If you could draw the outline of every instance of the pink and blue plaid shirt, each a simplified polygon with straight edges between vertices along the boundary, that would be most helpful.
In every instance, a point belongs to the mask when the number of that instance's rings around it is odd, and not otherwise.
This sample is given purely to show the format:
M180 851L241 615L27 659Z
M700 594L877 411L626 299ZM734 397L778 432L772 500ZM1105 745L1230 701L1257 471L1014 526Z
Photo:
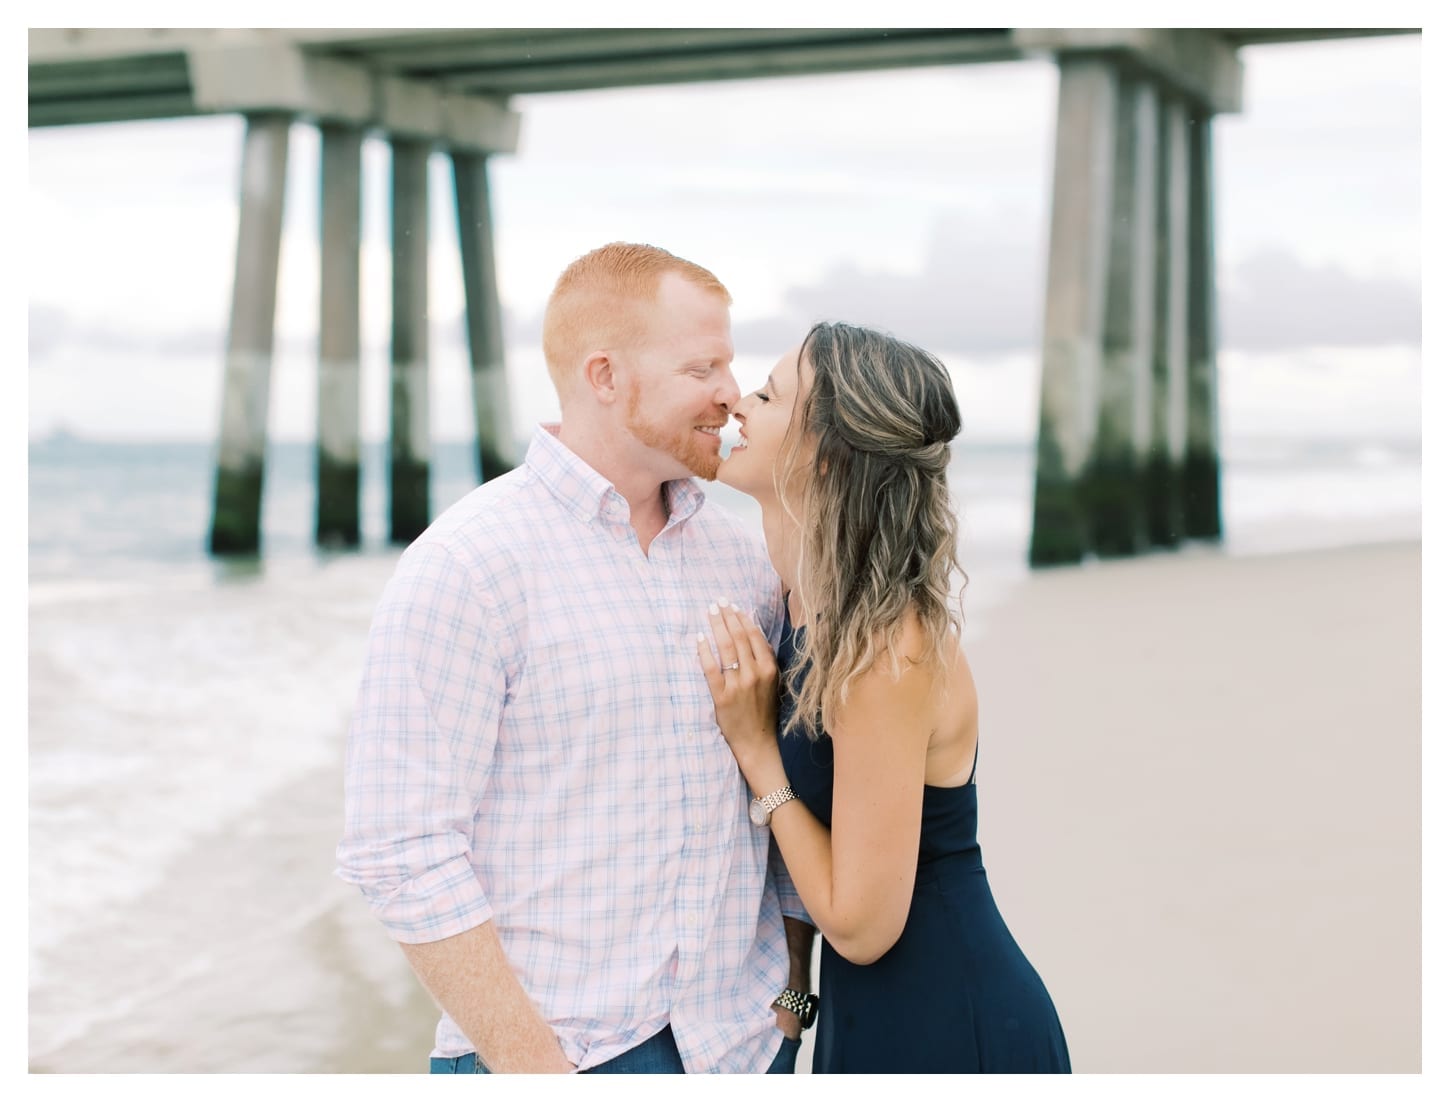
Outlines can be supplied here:
M474 490L446 512L404 553L375 613L347 747L345 831L337 852L339 877L360 887L378 919L402 943L435 942L491 920L521 984L557 1034L566 1057L583 1069L601 1064L670 1025L687 1071L762 1072L780 1047L772 1003L789 969L781 912L806 917L768 835L747 820L748 790L716 725L711 698L696 658L696 634L707 629L707 603L723 597L751 609L773 643L784 622L778 583L762 545L688 479L667 484L669 523L642 555L623 496L542 426L521 467ZM438 1026L433 1056L453 1057L475 1048L446 1014Z

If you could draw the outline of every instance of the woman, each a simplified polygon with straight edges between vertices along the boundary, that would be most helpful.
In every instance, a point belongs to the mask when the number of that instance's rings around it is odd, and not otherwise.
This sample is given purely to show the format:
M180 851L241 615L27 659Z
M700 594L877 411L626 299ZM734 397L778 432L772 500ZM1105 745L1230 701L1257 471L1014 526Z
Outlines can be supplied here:
M786 591L788 625L778 655L749 617L733 606L710 606L711 641L700 635L699 654L722 730L753 794L752 820L768 823L806 908L824 937L815 1072L1068 1072L1067 1045L1050 995L1004 924L989 889L976 840L977 698L950 602L958 536L946 485L949 443L961 426L949 377L937 358L885 335L845 324L825 324L777 364L763 390L743 398L735 411L742 439L719 468L718 479L760 502L769 552ZM778 670L785 670L786 691L778 698Z

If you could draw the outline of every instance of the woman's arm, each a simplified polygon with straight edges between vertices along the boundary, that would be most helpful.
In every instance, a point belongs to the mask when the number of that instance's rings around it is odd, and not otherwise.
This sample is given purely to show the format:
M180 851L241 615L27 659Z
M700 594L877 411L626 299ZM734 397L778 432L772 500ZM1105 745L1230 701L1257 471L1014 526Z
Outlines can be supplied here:
M770 826L802 901L824 936L841 955L860 965L876 960L898 940L909 910L919 844L927 746L931 732L935 687L927 669L907 662L894 678L884 658L852 684L831 733L835 752L832 830L828 831L798 799L775 809ZM776 670L773 652L757 627L737 611L728 607L710 616L719 658L700 640L700 661L716 703L717 720L753 793L760 797L788 783L774 733ZM918 650L914 619L904 629L900 647L907 655ZM721 670L738 660L739 670Z

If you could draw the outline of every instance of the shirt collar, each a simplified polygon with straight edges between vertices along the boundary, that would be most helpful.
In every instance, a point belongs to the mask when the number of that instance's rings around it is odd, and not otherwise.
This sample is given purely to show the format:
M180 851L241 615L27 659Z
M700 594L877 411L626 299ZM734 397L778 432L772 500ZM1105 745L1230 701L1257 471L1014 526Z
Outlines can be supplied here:
M541 423L536 428L523 463L578 520L588 523L598 518L611 523L628 524L630 519L629 504L607 479L558 439L559 423ZM695 480L688 478L664 483L669 513L667 528L692 516L704 502L705 496Z

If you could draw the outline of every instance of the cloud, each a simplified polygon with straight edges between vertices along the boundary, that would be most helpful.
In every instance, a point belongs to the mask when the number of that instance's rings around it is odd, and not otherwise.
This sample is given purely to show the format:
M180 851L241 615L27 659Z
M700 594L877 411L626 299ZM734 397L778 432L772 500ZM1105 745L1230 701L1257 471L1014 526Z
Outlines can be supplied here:
M1309 347L1350 347L1419 344L1421 339L1421 295L1418 287L1399 279L1357 276L1333 265L1310 266L1284 250L1265 250L1253 254L1220 279L1219 298L1222 346L1247 350L1272 351Z
M43 303L29 304L28 355L31 363L40 363L65 350L91 350L106 355L147 355L160 359L210 357L220 366L225 358L227 330L225 323L174 328L123 328L104 321L92 322L65 308ZM462 313L429 319L429 350L449 352L466 348L466 330ZM278 327L274 336L273 355L317 356L318 348L317 333L289 331ZM361 355L388 357L389 339L385 328L380 337L365 331L361 337ZM506 337L519 328L505 308L504 327Z
M31 362L42 362L64 348L90 348L118 354L149 354L164 358L212 354L221 356L225 347L225 330L210 326L197 326L149 331L120 327L104 322L91 322L64 308L46 304L31 303L29 308L28 353Z
M959 216L941 219L933 230L919 272L902 273L847 260L836 261L816 282L787 287L782 311L765 316L736 318L734 329L737 355L777 357L798 341L816 320L842 320L886 330L936 353L992 360L1009 355L1039 350L1046 256L1036 234ZM1420 288L1402 279L1356 275L1332 265L1313 265L1281 249L1257 251L1222 275L1218 293L1223 348L1267 352L1317 347L1419 345L1421 337ZM63 307L32 301L29 312L29 358L38 363L69 347L168 357L224 356L226 323L146 330L86 319ZM505 347L535 349L540 345L542 312L523 313L503 307ZM466 347L462 315L432 318L429 343L436 352ZM316 334L278 331L276 353L316 354ZM362 354L387 356L386 332L369 327Z
M1311 437L1414 439L1420 435L1422 364L1420 349L1403 345L1368 348L1319 348L1311 352L1224 349L1219 356L1220 431L1225 439L1256 437L1283 439Z
M990 358L1040 348L1046 254L1033 239L1009 236L1000 228L957 221L939 223L919 273L902 275L845 261L834 266L816 284L792 286L786 293L786 311L735 323L737 353L780 355L816 320L842 320L887 330L939 354ZM1419 345L1421 338L1421 295L1418 287L1402 279L1356 275L1333 265L1313 265L1285 251L1265 250L1253 254L1220 277L1219 302L1222 346L1255 351L1280 351L1305 348Z
M28 329L28 353L31 361L40 361L50 356L57 346L66 338L66 313L58 308L31 303L29 308Z
M738 355L778 357L800 342L810 324L800 318L783 314L764 318L749 319L732 323L732 331Z
M871 268L856 262L838 262L816 284L791 286L784 294L786 309L775 316L742 320L735 325L737 353L778 355L818 320L839 320L886 330L936 353L991 357L1035 348L1040 340L1044 263L1038 227L1009 219L1006 225L951 216L935 223L920 271L906 274Z
M905 274L842 260L829 267L819 281L787 287L781 311L765 316L735 317L732 328L737 355L777 357L802 338L814 321L835 319L887 330L939 355L958 354L989 357L1036 348L1039 341L1043 267L1038 228L1013 220L1011 232L985 219L976 222L955 215L935 223L920 271ZM526 317L505 313L504 324L509 346L537 346L541 338L542 310Z

